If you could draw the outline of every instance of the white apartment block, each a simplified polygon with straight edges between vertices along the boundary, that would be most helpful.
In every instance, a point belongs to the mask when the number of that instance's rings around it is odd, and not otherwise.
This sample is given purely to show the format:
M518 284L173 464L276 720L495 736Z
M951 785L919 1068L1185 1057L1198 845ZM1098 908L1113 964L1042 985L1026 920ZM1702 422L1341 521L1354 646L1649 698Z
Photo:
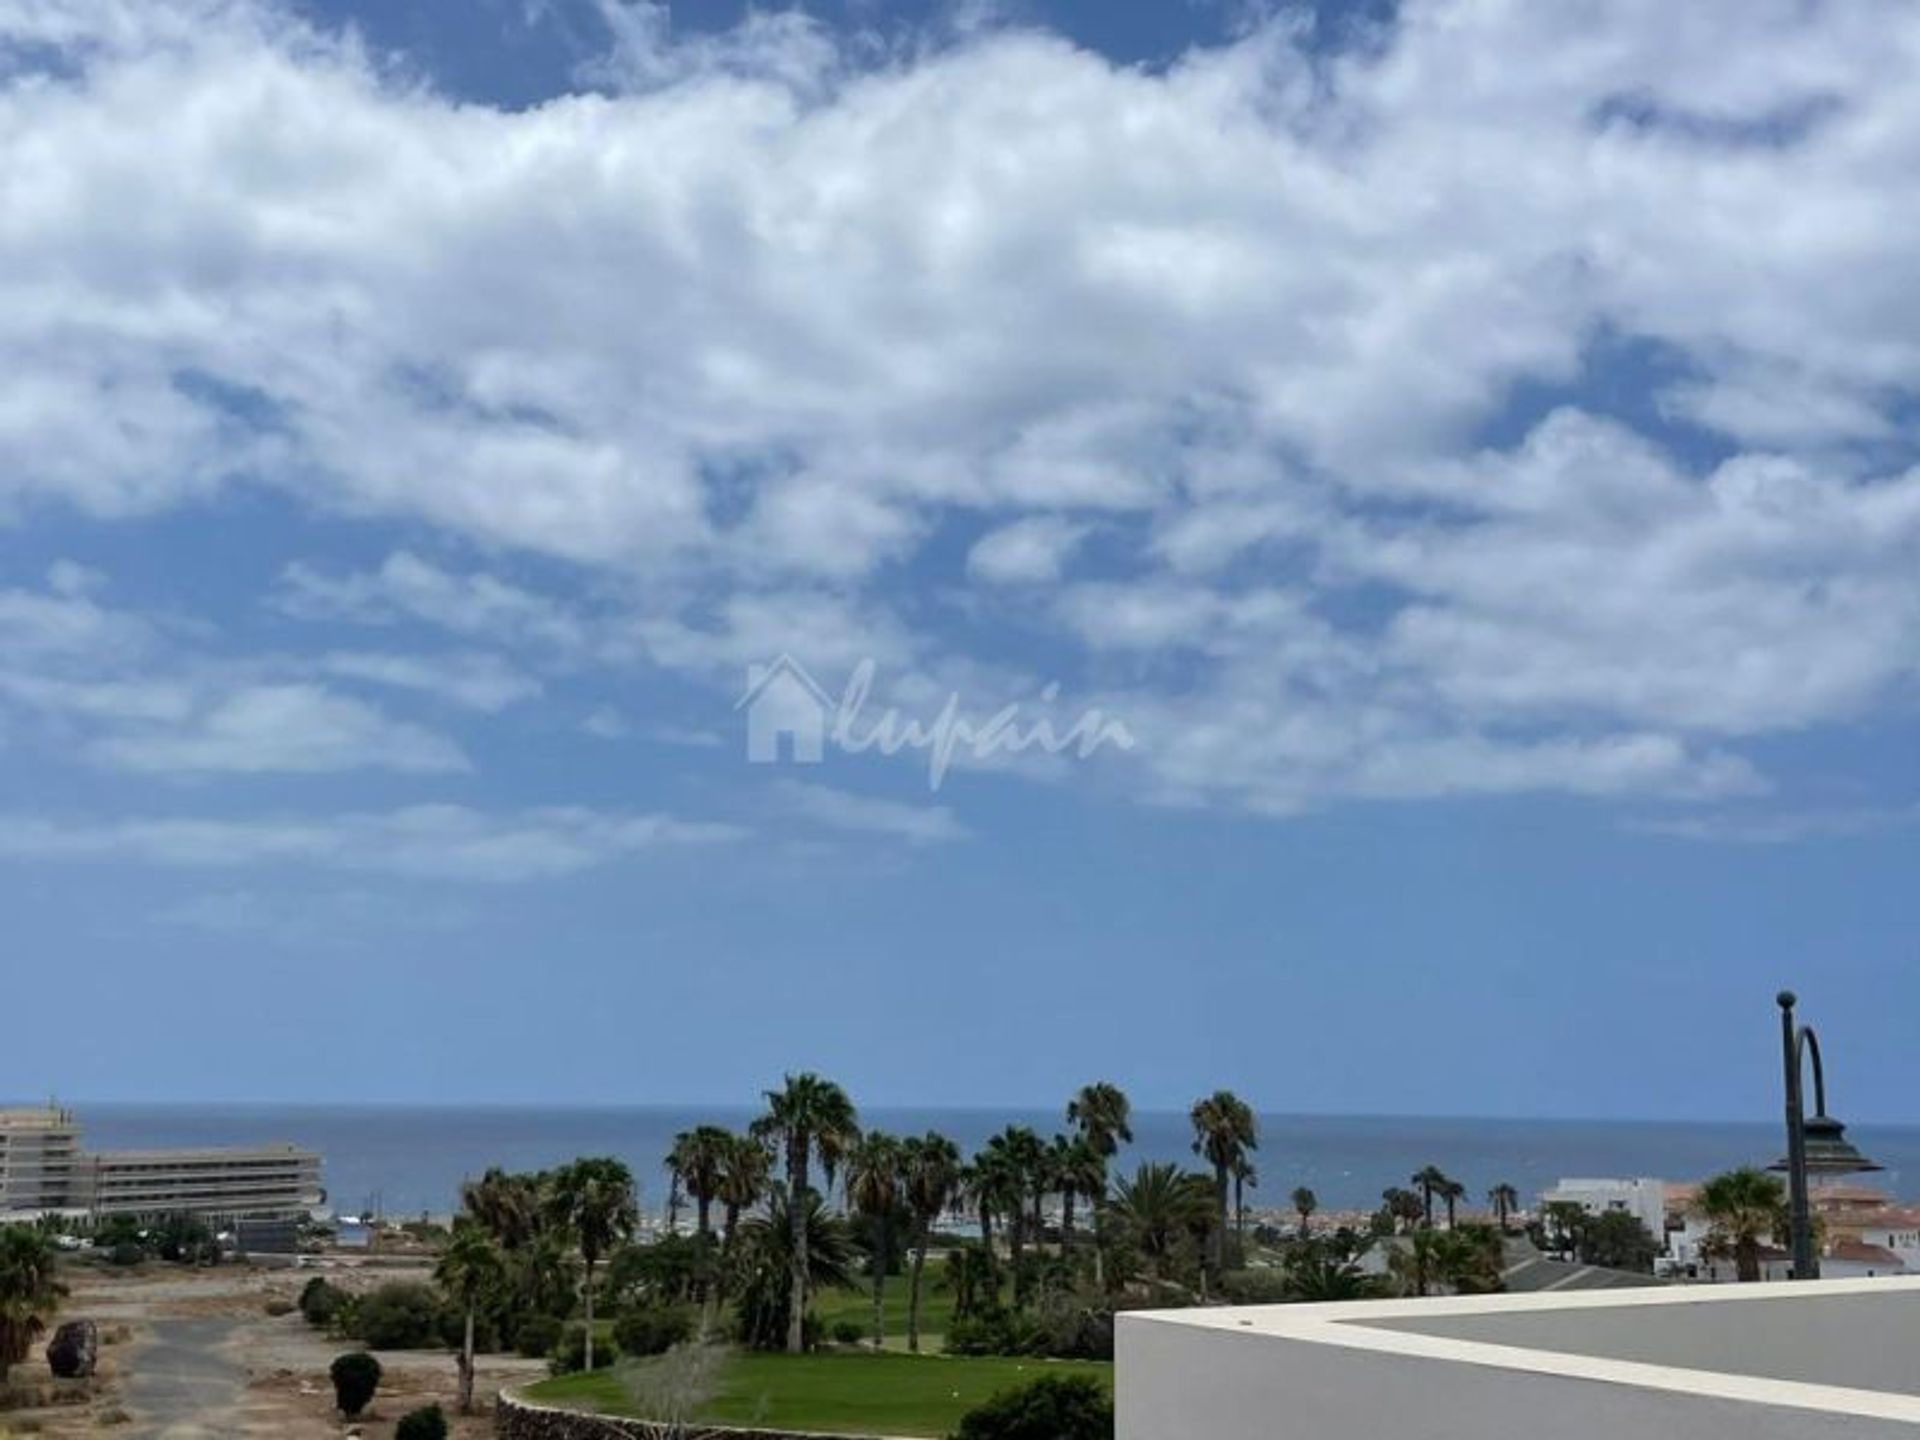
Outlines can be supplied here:
M1542 1210L1547 1204L1564 1203L1579 1205L1587 1214L1596 1216L1612 1212L1628 1213L1639 1219L1656 1242L1665 1245L1667 1214L1667 1186L1664 1180L1643 1177L1630 1179L1608 1178L1564 1178L1540 1196Z
M0 1217L62 1211L90 1214L152 1216L185 1212L220 1220L294 1218L323 1202L320 1156L292 1145L86 1152L79 1147L79 1126L70 1112L50 1108L42 1110L0 1110Z

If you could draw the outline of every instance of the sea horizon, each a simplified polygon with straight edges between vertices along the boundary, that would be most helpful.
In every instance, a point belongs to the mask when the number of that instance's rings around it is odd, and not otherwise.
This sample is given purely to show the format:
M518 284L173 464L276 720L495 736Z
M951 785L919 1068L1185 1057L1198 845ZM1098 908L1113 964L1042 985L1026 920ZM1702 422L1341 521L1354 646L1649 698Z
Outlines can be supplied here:
M62 1101L79 1119L85 1145L97 1149L291 1142L319 1151L330 1205L341 1213L446 1214L456 1206L460 1183L491 1167L538 1170L584 1154L613 1154L633 1168L645 1210L660 1214L668 1201L663 1160L675 1132L706 1122L741 1127L759 1111L751 1105L525 1103ZM1254 1209L1286 1209L1295 1186L1311 1187L1325 1210L1372 1209L1388 1185L1405 1185L1415 1169L1434 1163L1467 1186L1472 1207L1498 1182L1515 1185L1526 1204L1554 1181L1573 1176L1648 1176L1684 1182L1741 1165L1769 1165L1784 1148L1777 1121L1312 1114L1262 1111L1257 1185L1248 1196ZM1066 1128L1060 1107L871 1106L861 1111L869 1126L901 1134L939 1129L970 1150L1007 1124L1028 1124L1044 1134ZM1866 1124L1849 1127L1858 1144L1887 1168L1872 1181L1903 1199L1920 1187L1920 1125ZM1116 1158L1115 1177L1148 1160L1197 1165L1184 1110L1137 1109L1134 1142Z

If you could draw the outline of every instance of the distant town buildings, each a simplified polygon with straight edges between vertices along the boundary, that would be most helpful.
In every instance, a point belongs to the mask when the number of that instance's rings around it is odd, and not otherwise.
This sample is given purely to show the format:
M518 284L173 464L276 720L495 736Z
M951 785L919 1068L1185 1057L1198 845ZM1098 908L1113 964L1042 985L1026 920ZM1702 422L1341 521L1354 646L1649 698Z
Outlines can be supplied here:
M80 1148L80 1127L71 1110L49 1108L0 1110L0 1220L47 1213L153 1216L185 1212L220 1221L293 1218L323 1202L320 1155L292 1145L160 1149L87 1152Z

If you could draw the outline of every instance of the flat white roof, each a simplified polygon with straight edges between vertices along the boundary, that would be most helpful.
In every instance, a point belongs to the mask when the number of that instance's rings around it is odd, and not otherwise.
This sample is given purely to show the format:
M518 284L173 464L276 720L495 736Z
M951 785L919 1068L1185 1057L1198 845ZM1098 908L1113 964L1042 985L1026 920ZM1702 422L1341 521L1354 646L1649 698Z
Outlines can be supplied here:
M1219 1308L1121 1313L1118 1323L1170 1325L1632 1387L1920 1425L1920 1383L1912 1338L1920 1332L1920 1278L1869 1279Z

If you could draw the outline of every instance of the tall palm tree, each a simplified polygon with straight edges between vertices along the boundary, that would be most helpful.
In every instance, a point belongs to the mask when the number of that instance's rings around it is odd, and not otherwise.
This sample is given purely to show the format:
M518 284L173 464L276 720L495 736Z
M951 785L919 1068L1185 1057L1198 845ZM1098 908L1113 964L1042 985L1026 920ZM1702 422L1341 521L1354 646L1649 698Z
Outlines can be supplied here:
M884 1349L884 1290L891 1257L891 1224L903 1200L903 1156L901 1142L892 1136L871 1130L854 1146L847 1159L847 1194L850 1207L870 1222L875 1238L870 1259L873 1319L873 1349Z
M1408 1230L1418 1225L1426 1213L1426 1206L1419 1194L1401 1187L1389 1187L1382 1192L1382 1209L1395 1223L1395 1230Z
M1433 1204L1436 1195L1441 1194L1447 1186L1453 1183L1447 1175L1436 1166L1429 1164L1411 1176L1411 1184L1421 1195L1425 1225L1431 1227L1434 1219Z
M464 1319L462 1346L458 1356L459 1408L463 1414L472 1412L475 1362L475 1319L480 1306L498 1291L505 1273L500 1249L486 1229L469 1219L456 1220L451 1241L439 1258L433 1277L462 1310Z
M1216 1281L1225 1268L1226 1235L1229 1223L1230 1178L1237 1167L1249 1161L1249 1152L1258 1149L1257 1123L1252 1109L1230 1091L1221 1090L1198 1101L1191 1107L1190 1118L1194 1132L1193 1150L1213 1166L1215 1182L1217 1222L1211 1236L1210 1268Z
M920 1337L919 1326L923 1271L932 1227L956 1202L961 1191L962 1169L960 1151L951 1139L932 1131L923 1136L910 1138L902 1143L901 1166L902 1198L913 1217L915 1234L912 1253L908 1303L908 1351L918 1353Z
M1111 1082L1095 1082L1081 1088L1067 1106L1066 1115L1069 1123L1105 1164L1111 1162L1121 1145L1133 1143L1130 1101L1122 1089ZM1095 1235L1094 1256L1096 1286L1104 1288L1104 1253L1100 1238L1100 1224L1105 1204L1105 1176L1103 1168L1101 1194L1094 1199L1093 1211Z
M791 1249L791 1280L793 1292L788 1315L787 1352L797 1354L805 1349L804 1327L809 1295L808 1232L804 1223L812 1160L817 1153L830 1190L838 1165L859 1137L856 1108L841 1087L810 1072L786 1076L782 1089L766 1091L767 1112L753 1123L753 1135L777 1145L784 1153L790 1222L794 1226Z
M1104 1202L1106 1189L1106 1159L1085 1136L1056 1136L1053 1145L1054 1175L1062 1197L1061 1247L1063 1255L1071 1255L1075 1241L1075 1208L1077 1199L1085 1199L1096 1214Z
M979 1197L1005 1219L1017 1303L1024 1293L1023 1257L1029 1230L1037 1230L1037 1192L1045 1184L1044 1171L1047 1149L1035 1131L1026 1126L1010 1125L988 1140L976 1164L977 1181L985 1187Z
M1447 1212L1447 1228L1451 1231L1456 1227L1457 1203L1468 1193L1465 1184L1447 1178L1436 1192L1445 1203Z
M1119 1087L1108 1082L1097 1082L1083 1087L1069 1103L1066 1113L1069 1123L1090 1143L1103 1159L1111 1160L1121 1144L1132 1144L1133 1136L1130 1127L1131 1108L1129 1099Z
M1251 1161L1243 1157L1233 1166L1233 1205L1235 1221L1235 1232L1244 1251L1247 1214L1245 1191L1258 1186L1258 1171Z
M531 1241L540 1231L543 1219L539 1176L510 1172L492 1166L476 1181L465 1181L461 1188L461 1203L464 1214L489 1234L503 1251L516 1251Z
M770 1187L763 1212L747 1216L739 1227L735 1265L739 1279L739 1316L746 1341L755 1348L784 1347L789 1338L791 1313L799 1296L827 1288L850 1288L853 1284L854 1246L845 1220L828 1213L818 1192L808 1189L797 1205L792 1202L784 1185L776 1181ZM797 1292L793 1284L792 1265L798 1237L804 1237L808 1271L808 1286Z
M1519 1208L1519 1197L1517 1189L1508 1182L1499 1182L1488 1191L1488 1200L1502 1234L1509 1233L1509 1223L1511 1215Z
M1776 1177L1749 1166L1714 1176L1701 1187L1697 1204L1712 1225L1707 1244L1709 1253L1734 1259L1738 1281L1750 1283L1761 1279L1761 1247L1788 1232L1790 1213L1784 1188Z
M4 1384L11 1366L25 1359L34 1340L68 1291L56 1278L56 1252L50 1238L35 1227L24 1225L0 1225L0 1384Z
M676 1134L665 1165L696 1206L696 1233L703 1238L711 1234L711 1208L720 1191L722 1178L735 1138L730 1132L718 1126L704 1125Z
M1291 1203L1300 1220L1299 1235L1303 1240L1310 1236L1311 1218L1318 1208L1318 1200L1314 1191L1306 1186L1296 1187L1291 1196Z
M771 1168L771 1158L764 1144L753 1136L730 1134L727 1147L721 1158L717 1194L722 1206L722 1250L728 1253L732 1251L740 1217L757 1205L766 1194Z
M581 1158L561 1168L552 1176L550 1206L553 1217L570 1231L577 1242L584 1268L585 1347L584 1356L587 1371L593 1370L594 1270L599 1260L618 1243L631 1237L639 1221L632 1173L624 1163L611 1157Z

